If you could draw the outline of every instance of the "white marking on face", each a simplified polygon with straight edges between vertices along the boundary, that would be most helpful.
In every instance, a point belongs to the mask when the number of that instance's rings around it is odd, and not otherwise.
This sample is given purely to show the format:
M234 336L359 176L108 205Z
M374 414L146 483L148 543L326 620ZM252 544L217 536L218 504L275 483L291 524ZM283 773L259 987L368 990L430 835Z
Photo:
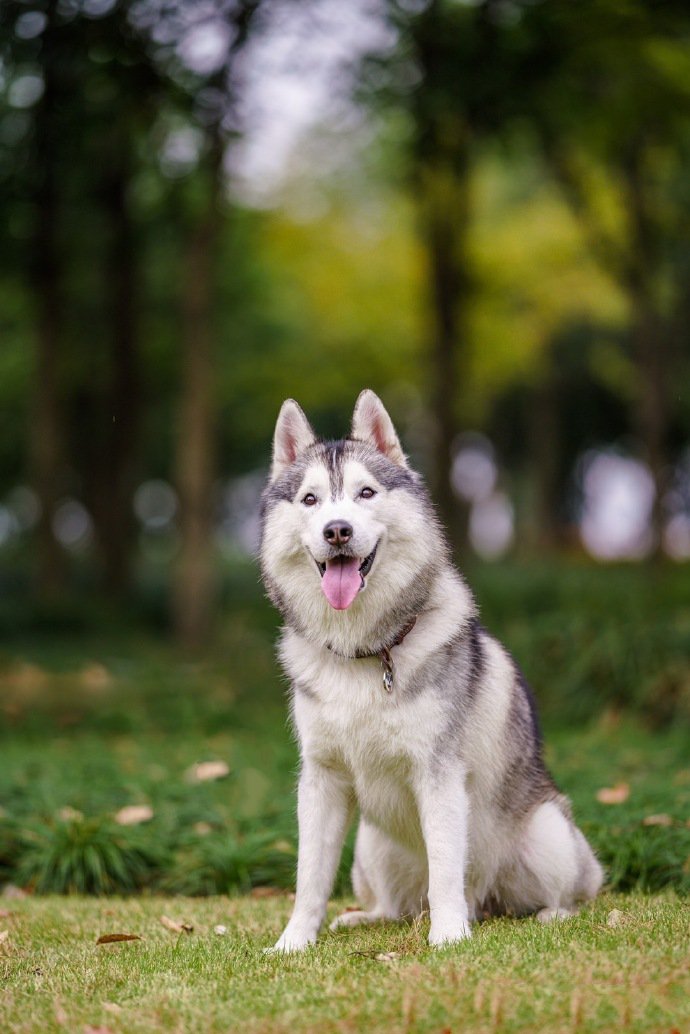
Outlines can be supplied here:
M293 505L300 508L301 542L317 562L323 562L334 553L324 536L324 529L331 521L340 520L352 525L353 533L347 550L363 560L369 555L385 535L386 528L378 513L386 491L363 465L356 460L346 461L343 473L342 491L336 498L333 493L328 472L322 464L314 464L308 468ZM362 488L371 488L375 494L370 498L361 498ZM312 496L317 500L312 506L305 503Z

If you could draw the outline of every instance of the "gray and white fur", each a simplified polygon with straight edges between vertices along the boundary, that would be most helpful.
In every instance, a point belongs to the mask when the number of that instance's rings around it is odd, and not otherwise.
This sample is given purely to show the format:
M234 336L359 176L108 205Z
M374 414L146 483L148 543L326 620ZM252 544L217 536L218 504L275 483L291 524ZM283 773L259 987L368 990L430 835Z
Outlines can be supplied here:
M301 753L298 799L299 844L296 899L292 916L272 951L295 952L314 942L322 926L346 832L356 807L360 814L352 879L362 910L341 914L331 928L429 913L432 946L468 939L471 921L487 913L537 914L542 921L572 915L578 903L595 897L602 883L602 869L545 767L533 698L522 674L506 650L480 625L472 593L451 563L446 540L420 476L409 467L389 415L374 392L365 389L356 401L350 438L332 442L318 440L300 407L292 399L284 402L276 426L271 477L263 495L261 565L268 594L285 619L279 653L292 687L292 713ZM393 690L383 688L381 650L389 647L393 665ZM398 645L393 645L413 620L414 625Z

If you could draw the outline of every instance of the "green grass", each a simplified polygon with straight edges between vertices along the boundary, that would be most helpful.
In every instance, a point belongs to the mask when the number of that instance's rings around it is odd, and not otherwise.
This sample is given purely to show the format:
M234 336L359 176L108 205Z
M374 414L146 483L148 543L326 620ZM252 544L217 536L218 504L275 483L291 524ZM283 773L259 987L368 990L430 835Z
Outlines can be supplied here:
M608 892L575 919L545 929L534 920L492 920L477 926L471 944L434 953L425 944L426 922L325 935L316 948L290 959L263 956L261 949L275 940L290 910L296 851L294 784L298 756L287 726L284 688L272 657L277 620L261 598L254 569L237 570L225 586L227 617L211 652L192 662L162 638L160 601L153 590L132 621L72 602L59 617L18 609L0 634L0 881L28 889L25 898L0 897L0 1031L105 1029L117 1034L156 1031L526 1031L686 1031L690 1029L688 950L690 867L690 606L684 570L517 567L480 569L474 576L484 623L510 646L537 692L546 727L547 760L608 871ZM149 805L151 820L131 828L116 823L117 810L127 805ZM227 778L195 782L192 766L210 759L228 763ZM628 799L610 806L597 800L597 790L620 783L629 785ZM96 947L99 934L137 933L143 940ZM192 934L173 934L160 923L161 914L194 925ZM349 839L335 893L348 895ZM613 908L624 913L618 926L606 924ZM380 951L399 953L391 962L375 960ZM661 826L644 823L654 815L664 815ZM212 932L217 923L228 927L225 937Z
M195 662L178 653L158 635L123 625L96 624L90 631L26 627L0 643L0 878L42 892L125 893L140 890L197 895L245 891L256 885L292 886L296 846L294 787L297 756L287 725L284 688L272 656L277 620L261 596L253 569L236 572L227 589L228 615L214 649ZM637 568L486 568L475 577L485 623L509 643L536 689L547 720L547 757L560 785L573 800L576 816L606 864L612 889L690 890L690 735L680 695L669 713L669 697L656 693L664 672L678 671L678 686L690 681L687 656L681 648L689 613L676 568L654 574ZM195 782L188 776L194 763L219 759L229 764L229 777L216 782ZM153 811L152 821L129 829L113 821L120 807L146 803ZM621 781L630 783L630 799L614 807L598 803L596 791ZM347 892L350 839L336 889ZM645 826L644 819L657 813L670 816L667 826ZM630 687L625 707L616 680Z
M425 943L427 921L325 934L315 947L296 957L264 956L262 949L273 942L290 909L289 898L206 898L73 899L52 897L8 902L0 927L9 933L0 947L0 969L3 991L0 1013L3 1031L20 1032L106 1028L116 1034L165 1031L204 1032L309 1032L378 1031L395 1032L582 1031L681 1032L690 1028L690 969L687 963L690 906L670 894L652 897L632 893L623 897L606 895L575 919L545 927L533 919L494 919L475 926L473 940L458 947L432 952ZM143 940L96 946L98 936L110 933L137 933ZM160 923L160 915L193 925L193 933L172 933ZM613 908L623 913L614 927L606 922ZM379 952L397 952L392 961L377 961ZM225 937L213 933L218 923L228 928Z

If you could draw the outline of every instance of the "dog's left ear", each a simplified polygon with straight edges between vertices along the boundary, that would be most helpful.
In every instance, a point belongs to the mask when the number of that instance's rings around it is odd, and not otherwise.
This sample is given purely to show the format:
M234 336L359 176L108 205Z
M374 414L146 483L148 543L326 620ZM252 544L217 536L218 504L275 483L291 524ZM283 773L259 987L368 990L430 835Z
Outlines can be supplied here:
M400 442L390 417L378 396L371 389L364 389L360 394L355 405L352 422L351 437L372 444L391 461L401 466L407 467L407 461L402 449Z

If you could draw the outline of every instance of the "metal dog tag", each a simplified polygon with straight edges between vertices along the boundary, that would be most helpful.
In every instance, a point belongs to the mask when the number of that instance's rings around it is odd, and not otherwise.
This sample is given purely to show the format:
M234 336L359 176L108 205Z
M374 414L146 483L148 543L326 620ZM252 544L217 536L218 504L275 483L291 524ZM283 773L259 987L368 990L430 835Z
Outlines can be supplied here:
M383 648L380 652L380 657L382 665L383 671L382 677L383 687L386 692L390 694L393 690L394 674L394 668L392 658L390 652L387 648Z

